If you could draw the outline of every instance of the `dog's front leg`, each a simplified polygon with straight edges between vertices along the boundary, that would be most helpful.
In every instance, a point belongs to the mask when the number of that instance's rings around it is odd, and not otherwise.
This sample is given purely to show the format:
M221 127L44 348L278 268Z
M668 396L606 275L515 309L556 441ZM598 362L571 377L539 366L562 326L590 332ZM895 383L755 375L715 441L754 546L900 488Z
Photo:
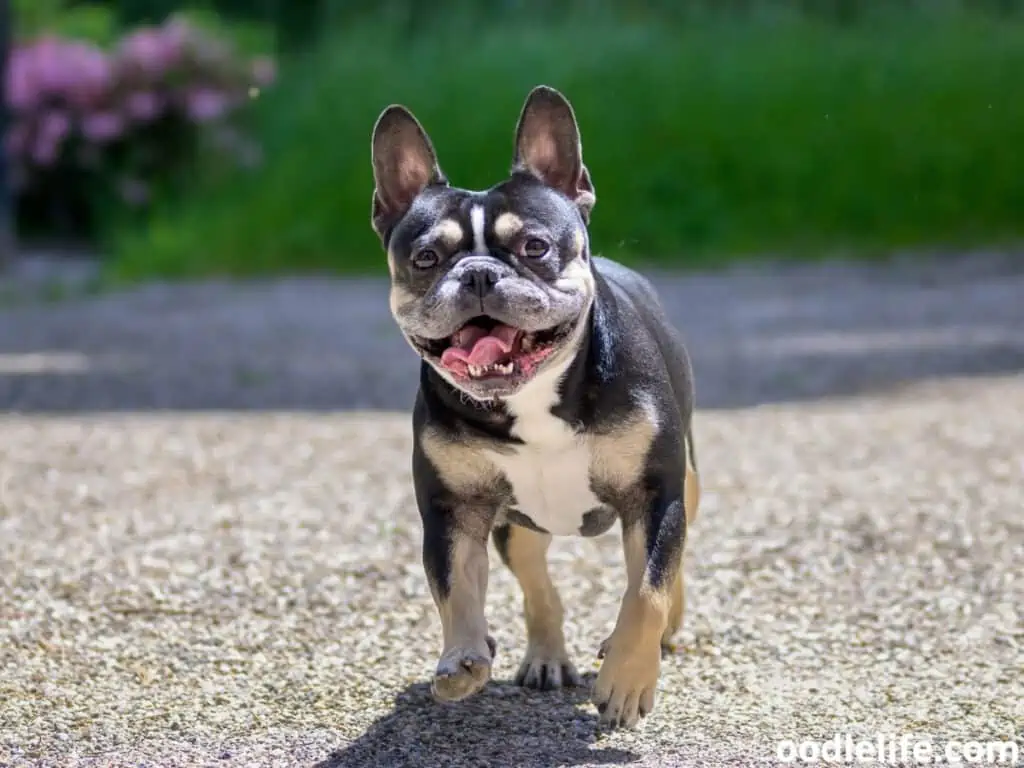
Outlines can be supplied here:
M669 624L673 601L673 591L680 568L686 532L686 521L681 497L666 495L663 488L649 503L646 510L634 519L623 517L623 541L627 574L627 584L614 630L602 647L603 662L594 687L593 697L603 724L633 726L654 708L656 687L660 670L662 638Z
M493 513L478 509L450 508L432 502L421 510L424 526L423 560L428 581L441 620L443 635L443 649L432 683L432 691L437 700L456 701L478 692L489 679L494 650L493 640L488 636L485 614L485 600L489 569L487 543Z

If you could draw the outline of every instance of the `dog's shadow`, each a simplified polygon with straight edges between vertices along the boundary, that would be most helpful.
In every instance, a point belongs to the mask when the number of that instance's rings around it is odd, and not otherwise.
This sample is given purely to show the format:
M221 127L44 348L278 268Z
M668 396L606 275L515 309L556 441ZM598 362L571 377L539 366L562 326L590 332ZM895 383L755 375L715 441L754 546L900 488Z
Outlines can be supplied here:
M592 674L585 677L584 686L548 692L529 691L506 681L491 681L482 692L465 701L449 704L435 703L425 682L410 685L396 696L394 709L378 720L356 741L317 764L314 768L369 768L375 766L431 768L457 762L461 765L571 766L585 764L618 765L631 763L640 759L638 754L623 749L596 745L601 731L592 708L584 708L594 678Z

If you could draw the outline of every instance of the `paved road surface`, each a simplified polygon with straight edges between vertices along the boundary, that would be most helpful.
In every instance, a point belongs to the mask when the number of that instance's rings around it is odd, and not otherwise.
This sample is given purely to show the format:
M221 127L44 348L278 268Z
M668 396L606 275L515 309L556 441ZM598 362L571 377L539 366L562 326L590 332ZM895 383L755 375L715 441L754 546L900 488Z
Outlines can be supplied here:
M689 612L676 654L666 658L658 707L637 733L599 733L585 691L528 694L508 683L525 645L517 595L509 574L494 564L488 614L499 646L494 682L472 702L443 707L429 703L425 685L437 654L439 628L418 560L419 526L410 495L408 415L413 359L388 322L385 287L377 282L286 281L272 284L152 287L124 294L0 306L0 441L0 766L492 766L745 766L778 764L777 741L912 734L940 748L956 739L1024 741L1024 572L1024 374L1024 270L1007 257L883 269L834 266L658 278L663 295L693 346L702 409L696 424L707 496L687 560ZM567 604L569 648L583 671L597 671L596 648L612 624L622 583L619 543L613 533L595 540L560 540L553 551L555 576Z

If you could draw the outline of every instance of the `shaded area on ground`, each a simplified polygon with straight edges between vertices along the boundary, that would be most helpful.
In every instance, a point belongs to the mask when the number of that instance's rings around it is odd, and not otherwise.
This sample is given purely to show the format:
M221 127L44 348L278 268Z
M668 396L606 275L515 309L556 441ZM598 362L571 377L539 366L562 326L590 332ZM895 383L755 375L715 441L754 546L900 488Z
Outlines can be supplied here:
M582 707L589 701L589 689L578 688L540 694L527 692L511 683L493 682L477 698L453 704L439 705L432 701L427 683L412 684L396 696L394 709L373 723L364 735L318 764L314 768L363 768L369 765L444 765L456 755L467 764L473 762L483 765L509 765L508 754L515 752L517 765L621 765L635 762L641 758L636 752L622 748L594 746L600 732L593 708ZM593 682L594 674L585 679L588 686ZM536 763L526 757L532 753Z
M390 318L385 280L286 279L270 282L234 284L153 285L124 292L78 297L61 293L23 302L10 287L0 300L0 408L21 411L288 409L302 410L409 409L415 392L418 362ZM652 273L666 307L687 339L695 363L700 407L737 407L883 390L921 379L1024 371L1024 262L1018 254L974 254L872 265L840 263L737 268L722 273L678 274Z

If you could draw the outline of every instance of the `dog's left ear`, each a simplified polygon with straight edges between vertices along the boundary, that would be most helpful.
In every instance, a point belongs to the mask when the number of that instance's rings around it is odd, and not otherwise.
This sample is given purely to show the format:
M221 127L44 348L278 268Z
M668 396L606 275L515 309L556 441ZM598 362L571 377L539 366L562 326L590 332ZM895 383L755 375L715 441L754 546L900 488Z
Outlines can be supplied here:
M596 201L595 191L588 171L583 163L581 140L574 112L568 100L558 90L542 85L531 90L523 107L516 130L513 171L526 171L565 195L576 204L584 220L588 222L590 213Z
M405 215L418 195L428 186L434 184L447 185L448 181L438 165L435 150L425 130L412 113L402 105L392 105L382 112L374 127L372 137L372 162L375 186L372 204L372 224L379 237L384 238L387 231Z

